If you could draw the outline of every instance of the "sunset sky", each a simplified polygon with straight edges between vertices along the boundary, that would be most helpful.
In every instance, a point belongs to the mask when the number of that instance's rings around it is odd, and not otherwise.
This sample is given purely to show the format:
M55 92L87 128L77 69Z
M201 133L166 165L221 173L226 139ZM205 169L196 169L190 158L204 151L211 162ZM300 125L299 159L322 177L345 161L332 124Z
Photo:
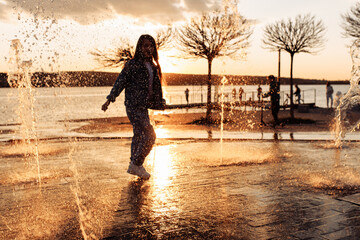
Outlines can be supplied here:
M137 39L143 33L155 34L155 32L168 24L180 25L193 16L221 7L227 1L215 0L63 0L46 0L42 1L34 0L0 0L0 72L7 72L12 66L8 63L12 55L10 47L12 39L19 39L23 46L22 60L33 60L33 71L84 70L105 71L93 59L89 52L96 48L103 49L110 49L118 46L120 38L129 39L134 46ZM349 79L352 65L349 49L352 40L343 37L342 22L341 14L346 13L357 1L351 0L239 0L238 8L241 15L255 22L253 34L251 38L251 46L246 50L247 54L246 58L238 60L225 59L215 59L213 63L213 74L262 75L277 74L277 52L271 52L263 48L262 41L264 26L278 20L292 18L299 14L314 14L317 20L322 20L327 29L325 36L326 40L324 48L314 55L302 53L294 56L294 78L304 78L338 80ZM188 73L203 74L207 73L207 63L205 59L194 60L173 58L174 51L160 53L160 63L164 72ZM281 76L289 77L289 54L283 51L281 60L282 64Z

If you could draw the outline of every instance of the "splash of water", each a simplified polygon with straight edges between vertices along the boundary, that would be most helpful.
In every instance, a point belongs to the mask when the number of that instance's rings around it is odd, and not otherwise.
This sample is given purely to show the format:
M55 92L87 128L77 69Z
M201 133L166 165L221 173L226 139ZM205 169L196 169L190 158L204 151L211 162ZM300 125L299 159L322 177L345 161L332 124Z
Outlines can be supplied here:
M222 164L223 152L223 140L224 122L224 97L225 85L228 81L226 77L224 76L221 80L221 95L220 99L221 109L220 131L220 150L221 162Z
M21 124L20 134L21 132L25 143L34 145L34 150L29 156L36 158L39 185L41 186L40 164L38 146L38 138L36 128L36 116L35 105L36 99L34 86L43 86L41 77L36 77L35 72L39 70L41 74L46 74L45 69L50 69L51 73L56 72L54 68L59 68L58 63L58 59L59 55L56 51L56 47L50 46L50 44L59 34L60 29L57 25L56 19L42 19L38 14L41 9L36 9L31 14L33 18L26 17L25 19L19 17L19 21L21 21L23 29L18 33L19 39L12 40L11 50L9 60L10 65L8 76L8 81L11 87L18 88L19 95L18 114ZM79 174L74 157L76 145L76 141L69 137L69 152L68 157L70 165L69 169L74 180L70 186L78 212L78 219L81 232L83 239L97 239L93 230L90 214L85 205L82 197L84 192L80 188ZM64 76L57 73L57 78L50 78L49 81L52 81L50 86L67 86L71 79L66 75ZM70 131L68 124L69 120L65 114L64 122L66 133ZM24 57L30 58L34 61L23 61ZM17 14L21 17L21 11ZM27 13L23 15L29 16ZM65 109L67 104L64 104Z
M22 54L23 48L21 43L19 39L14 39L11 43L11 48L10 53L9 64L10 64L8 76L8 82L10 86L18 88L18 99L19 103L17 111L18 118L21 124L21 128L20 130L22 137L23 144L26 145L31 146L32 150L31 154L26 154L26 159L28 166L32 161L36 161L36 166L39 186L41 186L41 179L39 155L38 144L38 139L36 129L35 102L35 98L31 80L32 76L31 70L32 62L31 60L22 60Z
M71 185L71 190L74 195L76 205L78 210L79 218L79 222L80 228L82 235L85 240L89 239L89 237L87 233L86 232L85 225L86 213L86 209L82 209L83 204L79 195L80 189L79 180L78 182L79 177L79 173L78 172L77 167L73 158L73 154L76 146L75 142L76 138L74 142L70 142L70 150L68 154L68 158L71 164L70 169L72 171L74 178L74 183L72 187Z
M360 41L356 40L351 47L351 55L353 64L351 74L350 84L350 88L348 92L340 98L340 103L337 107L336 111L335 124L335 144L338 148L342 146L342 142L347 132L351 132L358 128L360 123L360 91L359 87L360 73Z
M221 87L220 102L221 110L220 117L221 115L220 124L220 153L221 165L223 161L223 140L224 122L225 118L224 113L225 106L224 99L225 86L230 81L226 78L224 70L225 70L225 66L226 64L224 59L222 62L223 67L221 68L223 69L222 76L223 76L220 82L221 83ZM221 3L223 10L225 14L231 14L234 18L234 22L236 23L233 27L235 29L239 27L237 24L241 22L241 18L242 18L239 12L238 5L238 0L222 0ZM226 18L222 20L224 20L222 28L227 28L231 25L226 21L230 20ZM217 97L217 94L218 86L216 84L215 89L215 93ZM226 41L232 40L230 39L223 39ZM232 112L233 105L232 103L231 106L231 110ZM235 54L235 58L240 56ZM224 44L225 48L226 48L227 44ZM241 50L242 54L244 54L243 50L242 52ZM241 54L240 57L242 58Z

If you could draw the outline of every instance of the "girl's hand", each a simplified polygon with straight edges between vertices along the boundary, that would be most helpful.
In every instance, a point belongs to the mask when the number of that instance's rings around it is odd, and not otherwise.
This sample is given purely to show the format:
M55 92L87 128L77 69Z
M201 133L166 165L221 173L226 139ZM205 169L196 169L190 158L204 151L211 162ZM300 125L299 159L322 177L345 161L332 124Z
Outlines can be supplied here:
M103 104L101 109L105 112L107 110L110 103L110 101L108 100Z

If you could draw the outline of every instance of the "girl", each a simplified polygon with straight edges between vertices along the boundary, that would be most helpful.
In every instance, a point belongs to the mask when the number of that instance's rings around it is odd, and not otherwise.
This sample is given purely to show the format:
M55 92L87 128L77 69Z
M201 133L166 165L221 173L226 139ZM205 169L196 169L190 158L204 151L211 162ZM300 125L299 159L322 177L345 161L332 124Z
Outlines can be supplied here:
M125 88L125 105L127 115L133 127L133 136L131 146L131 152L130 163L127 172L131 174L136 175L144 179L148 179L150 175L143 166L146 157L150 152L155 142L156 136L150 121L148 112L148 108L162 110L165 108L165 102L162 97L161 76L161 69L158 60L158 53L155 41L153 37L149 35L141 35L137 43L134 58L127 62L116 80L110 93L107 97L107 101L102 106L102 110L106 111L110 103L114 101Z

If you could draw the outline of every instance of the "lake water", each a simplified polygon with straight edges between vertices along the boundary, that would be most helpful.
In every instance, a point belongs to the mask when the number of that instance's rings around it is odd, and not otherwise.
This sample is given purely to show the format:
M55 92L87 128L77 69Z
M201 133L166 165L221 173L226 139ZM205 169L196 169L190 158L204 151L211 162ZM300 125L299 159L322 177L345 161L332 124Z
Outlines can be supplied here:
M107 112L102 112L101 107L110 91L112 87L73 87L71 88L38 88L34 89L34 110L36 122L41 123L46 123L64 120L79 119L104 118L111 117L126 116L124 105L124 93L119 96L114 104L111 104ZM19 105L19 89L5 88L0 88L0 125L8 125L17 124L21 122L17 113ZM206 86L164 86L164 94L168 104L186 104L184 92L187 87L190 90L189 101L191 103L206 101ZM298 85L303 92L304 102L309 103L313 102L319 107L326 107L325 85ZM253 85L242 86L245 92L243 99L256 98L256 90L259 86ZM234 87L238 93L239 86L224 86L223 90L227 100L231 100L232 96L231 92ZM334 94L338 91L344 93L348 91L350 85L334 85ZM281 102L284 102L284 96L291 90L287 84L281 87ZM269 91L268 85L262 85L263 92ZM194 109L190 111L202 111L204 110ZM221 92L221 85L217 92ZM172 110L179 112L186 110ZM213 96L215 91L213 87Z

